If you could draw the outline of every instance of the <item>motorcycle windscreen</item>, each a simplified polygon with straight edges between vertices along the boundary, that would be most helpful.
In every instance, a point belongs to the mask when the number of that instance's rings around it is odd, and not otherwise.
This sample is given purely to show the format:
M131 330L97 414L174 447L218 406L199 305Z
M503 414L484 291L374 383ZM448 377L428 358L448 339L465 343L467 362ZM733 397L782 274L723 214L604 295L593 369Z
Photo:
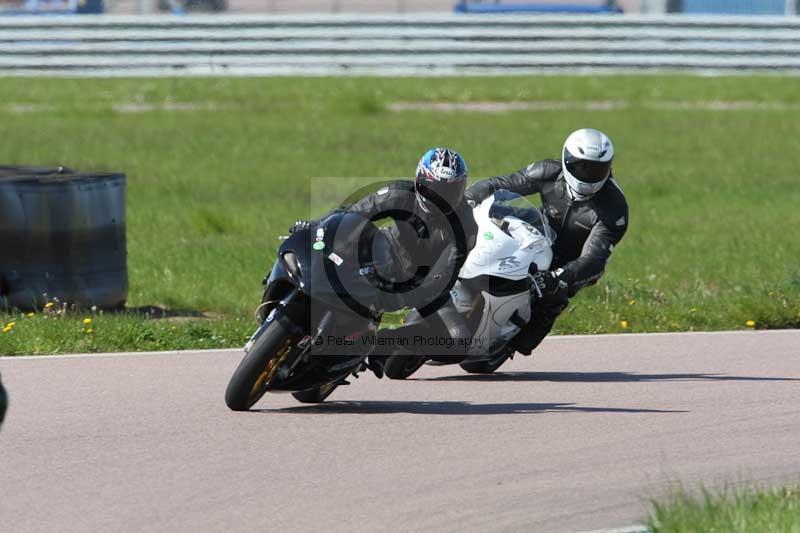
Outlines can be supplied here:
M508 230L508 224L502 224L502 220L511 218L518 219L530 226L526 229L531 233L540 235L545 238L552 244L555 240L554 235L545 215L525 198L515 193L502 189L494 192L494 200L489 210L489 217L494 220L499 227L515 238Z

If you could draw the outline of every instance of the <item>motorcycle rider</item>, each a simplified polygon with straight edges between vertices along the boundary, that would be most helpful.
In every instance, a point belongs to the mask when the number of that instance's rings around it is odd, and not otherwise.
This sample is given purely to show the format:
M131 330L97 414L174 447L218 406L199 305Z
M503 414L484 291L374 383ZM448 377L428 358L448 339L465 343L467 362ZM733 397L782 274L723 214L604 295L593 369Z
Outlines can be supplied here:
M556 319L566 307L569 299L585 286L595 284L602 275L614 249L623 237L628 227L628 205L624 194L612 175L611 168L614 152L613 145L607 135L597 129L585 128L572 132L565 141L560 161L549 159L535 162L514 173L481 181L468 188L466 195L469 201L478 203L500 189L505 189L525 196L538 193L542 201L542 210L547 216L557 235L553 248L554 258L549 271L534 273L534 280L542 296L539 300L532 320L514 339L512 347L528 356L550 331Z
M397 180L385 184L375 192L349 205L342 206L343 211L360 215L372 221L389 218L396 222L386 232L394 255L393 280L384 286L395 303L393 308L414 307L423 318L435 312L442 320L452 338L467 338L469 334L465 319L456 311L449 292L455 283L459 271L476 240L477 226L470 207L464 197L468 171L466 163L459 153L448 148L432 148L422 156L417 166L415 180ZM383 376L383 367L388 354L373 354L369 360L369 367L379 378ZM291 231L309 226L307 221L297 221Z

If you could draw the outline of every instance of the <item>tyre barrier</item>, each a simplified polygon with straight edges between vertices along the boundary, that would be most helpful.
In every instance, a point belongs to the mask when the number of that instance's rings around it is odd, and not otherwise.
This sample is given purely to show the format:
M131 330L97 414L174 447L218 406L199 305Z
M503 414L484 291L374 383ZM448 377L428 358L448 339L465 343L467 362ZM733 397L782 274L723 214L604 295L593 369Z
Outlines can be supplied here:
M126 238L125 223L125 175L120 173L81 173L62 167L56 169L12 166L0 166L0 308L16 308L26 311L42 308L47 302L57 300L62 303L88 308L113 309L124 307L127 294Z

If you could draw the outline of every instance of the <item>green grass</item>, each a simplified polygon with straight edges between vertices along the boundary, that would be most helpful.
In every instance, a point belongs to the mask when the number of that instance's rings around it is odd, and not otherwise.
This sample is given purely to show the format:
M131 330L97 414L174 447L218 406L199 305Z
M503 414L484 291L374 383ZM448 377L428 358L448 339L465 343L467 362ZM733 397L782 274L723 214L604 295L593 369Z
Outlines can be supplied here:
M703 489L696 496L684 490L678 490L666 499L653 501L651 514L646 525L652 533L702 533L713 532L738 533L800 533L800 487L761 490L751 489L734 489L717 492Z
M253 321L237 317L224 320L189 320L153 319L145 314L125 313L121 315L93 313L69 313L63 317L41 311L31 316L21 314L10 318L15 322L11 332L0 334L4 348L9 347L12 354L81 353L104 351L143 351L172 350L190 348L213 348L243 345L253 328ZM83 321L88 319L92 322L87 324Z
M91 342L81 335L80 320L18 320L14 330L0 336L0 354L239 345L245 340L260 293L260 279L275 257L277 239L295 219L321 215L320 208L310 209L314 177L411 176L418 157L432 145L451 145L463 153L475 178L513 171L538 158L556 157L568 132L591 125L608 131L616 145L615 173L631 204L631 227L599 285L582 292L557 324L557 333L744 329L750 319L756 328L800 326L800 241L794 233L800 225L797 145L800 134L800 79L792 77L611 76L607 77L418 78L120 79L0 79L0 163L9 164L65 165L84 170L119 170L128 174L129 305L211 312L216 317L201 324L213 334L198 340L189 332L196 325L143 319L136 315L103 317ZM507 113L388 111L391 101L624 101L628 107L620 110L541 110ZM685 103L719 101L768 103L776 107L725 111L662 109L650 102ZM184 103L198 106L133 113L114 107L126 104L157 105ZM135 338L134 330L149 331L158 341ZM0 315L6 323L20 315Z

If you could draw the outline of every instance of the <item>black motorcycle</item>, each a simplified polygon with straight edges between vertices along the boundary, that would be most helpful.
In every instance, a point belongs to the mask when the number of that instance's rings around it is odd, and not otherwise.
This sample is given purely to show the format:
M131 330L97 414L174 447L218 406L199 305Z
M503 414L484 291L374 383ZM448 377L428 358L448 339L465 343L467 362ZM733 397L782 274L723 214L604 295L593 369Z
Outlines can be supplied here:
M275 264L266 279L262 302L257 311L259 327L244 348L245 356L231 378L225 394L226 406L235 411L249 410L266 392L290 392L300 402L315 403L324 401L339 385L347 384L346 378L366 369L365 359L374 347L376 333L383 312L391 306L391 296L380 290L378 272L391 266L393 259L389 242L381 231L359 215L336 212L308 228L296 231L281 244Z

